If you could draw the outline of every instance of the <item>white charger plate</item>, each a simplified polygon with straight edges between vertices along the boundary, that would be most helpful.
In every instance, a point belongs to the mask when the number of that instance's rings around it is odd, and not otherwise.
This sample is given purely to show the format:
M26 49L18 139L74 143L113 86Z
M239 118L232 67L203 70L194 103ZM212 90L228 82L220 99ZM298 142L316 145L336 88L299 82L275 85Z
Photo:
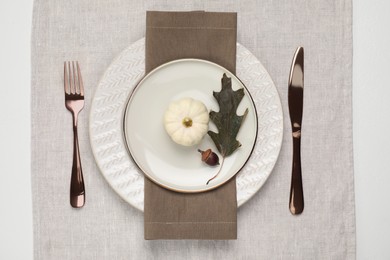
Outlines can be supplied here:
M129 94L143 77L145 73L145 42L144 38L132 44L119 55L108 68L101 79L94 96L91 107L89 128L91 145L94 156L103 176L116 193L131 205L142 211L144 206L144 175L135 164L128 153L123 135L123 116ZM249 90L254 101L258 116L258 135L253 152L245 166L237 175L236 181L237 189L237 203L240 207L251 198L262 186L272 171L280 151L283 134L283 114L280 99L275 86L270 76L257 58L241 45L237 43L237 62L236 67L237 75Z
M169 62L158 67L145 76L135 88L130 97L124 114L124 129L126 142L134 161L146 176L159 185L174 191L189 193L201 192L213 189L225 183L237 173L245 164L251 154L255 144L257 132L257 117L255 105L248 91L239 79L226 69L212 62L196 59L182 59ZM163 122L164 114L169 105L173 101L189 97L200 101L205 104L208 110L219 111L218 103L213 96L213 92L221 91L221 79L225 73L231 80L233 90L244 89L244 95L237 110L237 115L243 115L247 108L248 113L240 128L237 139L242 145L231 155L225 158L220 157L221 163L220 167L211 167L202 162L198 149L205 150L210 148L217 153L219 153L211 139L207 134L198 146L184 147L173 142L165 130ZM214 124L209 122L210 131L218 132ZM219 171L218 176L209 183L206 182Z

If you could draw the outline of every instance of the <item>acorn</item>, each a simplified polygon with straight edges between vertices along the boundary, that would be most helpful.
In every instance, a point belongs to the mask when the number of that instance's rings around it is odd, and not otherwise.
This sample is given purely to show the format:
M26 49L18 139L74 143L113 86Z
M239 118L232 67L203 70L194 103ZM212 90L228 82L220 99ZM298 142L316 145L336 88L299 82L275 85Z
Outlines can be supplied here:
M205 150L207 151L203 151L199 149L197 150L201 153L201 157L202 161L211 166L215 166L219 165L219 156L210 149Z

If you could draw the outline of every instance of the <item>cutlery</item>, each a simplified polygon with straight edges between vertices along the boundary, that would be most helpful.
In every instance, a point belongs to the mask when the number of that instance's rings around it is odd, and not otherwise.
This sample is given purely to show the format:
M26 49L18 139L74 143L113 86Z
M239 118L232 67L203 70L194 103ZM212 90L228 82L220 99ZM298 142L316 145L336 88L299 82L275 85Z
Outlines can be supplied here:
M293 150L292 176L291 181L290 197L289 206L290 212L294 215L302 213L304 208L304 202L302 181L301 160L301 156L300 152L301 148L301 127L302 123L303 101L304 73L304 51L303 47L298 47L294 55L290 71L288 86L288 100L291 124L292 128Z
M75 63L74 61L70 62L64 62L64 81L65 101L65 105L68 110L72 113L73 121L74 144L73 151L73 161L71 178L70 189L70 203L72 207L77 208L83 207L85 200L85 190L82 170L80 157L77 125L79 112L83 109L84 105L84 89L79 65L77 61Z

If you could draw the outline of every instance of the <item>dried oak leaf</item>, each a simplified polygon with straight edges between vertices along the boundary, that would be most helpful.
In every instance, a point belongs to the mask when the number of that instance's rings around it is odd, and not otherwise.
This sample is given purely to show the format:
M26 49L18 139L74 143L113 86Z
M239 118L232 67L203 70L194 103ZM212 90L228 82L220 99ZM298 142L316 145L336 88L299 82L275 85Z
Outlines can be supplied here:
M243 115L239 116L236 112L239 105L244 95L244 89L242 88L235 91L232 88L231 78L227 77L224 72L221 82L222 88L220 92L213 92L213 95L217 101L220 109L219 112L211 111L209 114L211 119L218 129L218 134L212 131L208 131L208 135L211 137L222 157L226 157L230 155L241 146L240 142L235 139L244 120L248 113L248 109L246 109Z

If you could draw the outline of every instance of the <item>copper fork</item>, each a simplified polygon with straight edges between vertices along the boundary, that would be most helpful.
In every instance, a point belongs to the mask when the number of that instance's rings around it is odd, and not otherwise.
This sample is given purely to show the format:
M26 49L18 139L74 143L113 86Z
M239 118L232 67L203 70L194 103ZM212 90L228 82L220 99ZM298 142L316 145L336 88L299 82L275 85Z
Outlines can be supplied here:
M73 121L74 144L73 153L73 161L71 178L70 189L70 202L71 206L75 208L79 208L83 206L85 202L85 190L82 170L80 157L77 125L79 112L83 109L84 105L84 89L79 65L77 61L76 62L72 61L73 62L67 61L69 62L64 62L64 81L65 101L65 105L68 110L72 113Z

